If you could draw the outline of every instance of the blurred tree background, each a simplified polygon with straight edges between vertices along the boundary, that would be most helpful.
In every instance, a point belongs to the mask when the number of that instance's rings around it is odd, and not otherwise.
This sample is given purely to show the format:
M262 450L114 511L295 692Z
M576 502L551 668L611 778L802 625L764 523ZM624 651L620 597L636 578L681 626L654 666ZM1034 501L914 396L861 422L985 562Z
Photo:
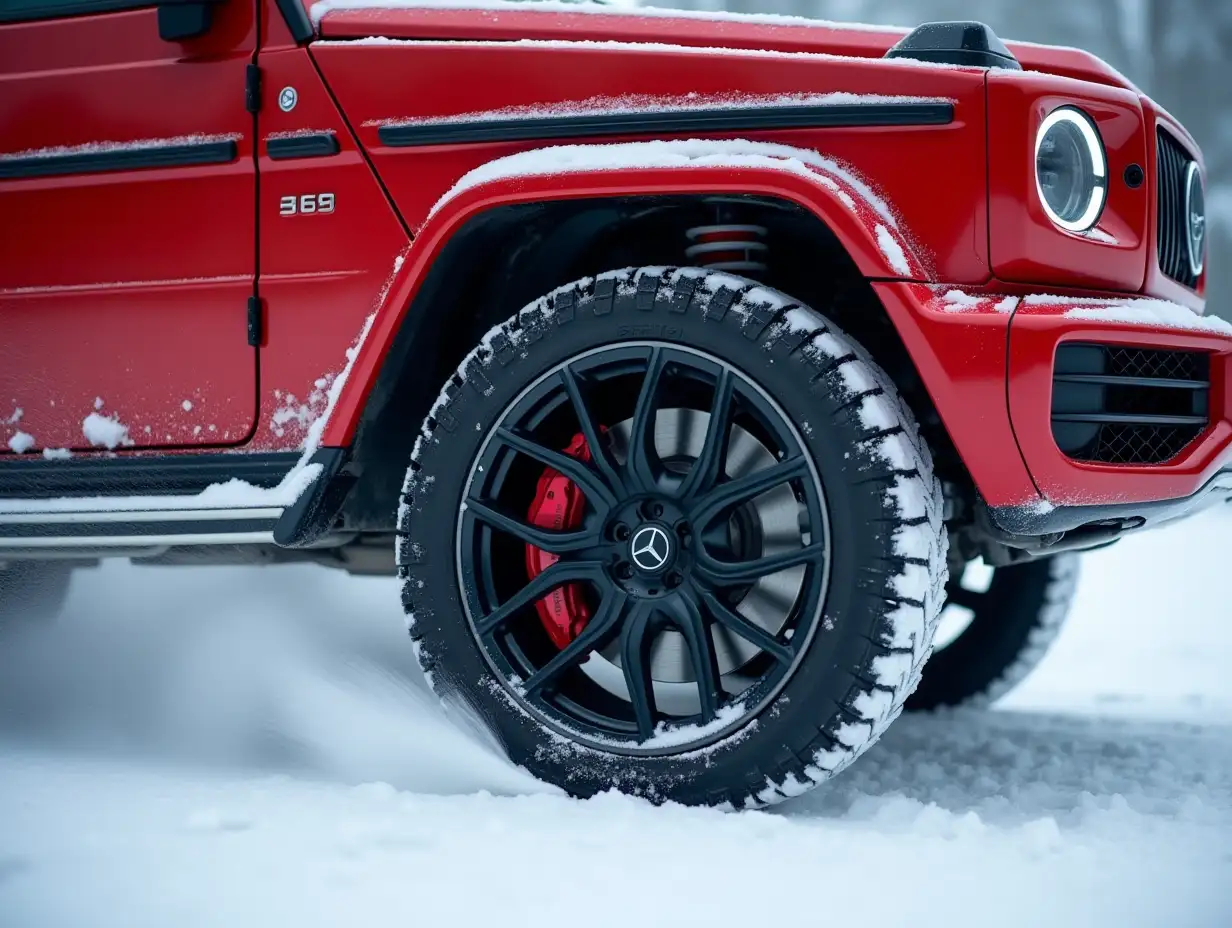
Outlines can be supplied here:
M1082 47L1104 58L1165 107L1191 131L1203 148L1208 174L1207 204L1210 227L1208 263L1208 310L1232 319L1232 0L646 0L655 5L748 12L768 12L910 27L926 21L974 19L988 23L1000 37Z

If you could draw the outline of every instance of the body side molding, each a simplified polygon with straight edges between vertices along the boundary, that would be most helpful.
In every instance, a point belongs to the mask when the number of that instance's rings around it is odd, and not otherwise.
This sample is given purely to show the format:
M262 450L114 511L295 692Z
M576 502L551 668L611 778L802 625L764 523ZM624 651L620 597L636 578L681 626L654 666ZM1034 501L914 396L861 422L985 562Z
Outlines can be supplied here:
M229 139L161 145L140 144L129 147L109 147L94 151L76 151L5 155L0 155L0 179L42 177L163 167L171 167L230 163L237 159L238 149L236 140Z
M429 121L379 126L378 135L382 144L392 147L408 147L449 144L663 134L800 129L946 125L953 121L954 105L948 102L874 102L832 105L790 105L704 109L670 109L659 111L551 114L504 119Z

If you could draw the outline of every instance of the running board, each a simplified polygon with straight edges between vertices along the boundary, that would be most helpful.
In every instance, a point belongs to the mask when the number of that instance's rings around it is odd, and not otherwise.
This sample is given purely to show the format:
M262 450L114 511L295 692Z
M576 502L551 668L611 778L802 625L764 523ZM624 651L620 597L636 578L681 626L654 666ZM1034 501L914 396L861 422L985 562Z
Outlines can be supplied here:
M283 512L282 508L257 508L216 510L207 509L173 510L40 511L0 512L0 554L57 549L145 549L184 545L207 545L272 543L274 527Z
M291 504L288 495L262 491L274 491L300 461L299 453L174 455L137 455L125 458L83 458L64 461L0 458L0 559L69 556L143 556L178 546L223 545L261 545L306 546L330 529L355 476L345 472L346 450L325 447L314 454L311 463L319 465L321 475ZM226 506L219 497L203 490L238 480L257 491Z

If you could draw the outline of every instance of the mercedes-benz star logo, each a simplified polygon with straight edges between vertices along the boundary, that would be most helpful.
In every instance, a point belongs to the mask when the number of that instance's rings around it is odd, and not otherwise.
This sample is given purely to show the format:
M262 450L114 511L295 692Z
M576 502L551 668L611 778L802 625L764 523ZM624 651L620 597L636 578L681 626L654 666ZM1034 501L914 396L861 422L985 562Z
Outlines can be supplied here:
M630 546L630 554L637 567L646 572L657 572L667 564L671 553L671 543L667 534L663 529L655 525L648 525L639 529L633 536Z

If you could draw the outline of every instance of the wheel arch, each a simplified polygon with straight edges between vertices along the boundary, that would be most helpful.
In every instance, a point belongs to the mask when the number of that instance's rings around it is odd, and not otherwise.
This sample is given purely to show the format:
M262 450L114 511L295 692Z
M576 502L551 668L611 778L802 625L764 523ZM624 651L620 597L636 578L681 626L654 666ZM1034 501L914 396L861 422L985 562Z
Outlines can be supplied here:
M717 197L740 204L742 219L771 227L772 264L764 282L829 315L864 344L895 379L926 429L935 424L934 448L953 448L895 323L869 281L929 278L928 258L919 256L907 232L894 228L855 188L804 167L723 168L617 170L496 179L464 189L440 202L419 230L362 345L324 436L324 445L349 446L362 476L346 507L348 521L363 529L387 529L418 424L457 365L486 331L541 295L575 279L619 267L684 264L684 227L704 223L707 208ZM889 237L903 252L890 257L878 235Z

